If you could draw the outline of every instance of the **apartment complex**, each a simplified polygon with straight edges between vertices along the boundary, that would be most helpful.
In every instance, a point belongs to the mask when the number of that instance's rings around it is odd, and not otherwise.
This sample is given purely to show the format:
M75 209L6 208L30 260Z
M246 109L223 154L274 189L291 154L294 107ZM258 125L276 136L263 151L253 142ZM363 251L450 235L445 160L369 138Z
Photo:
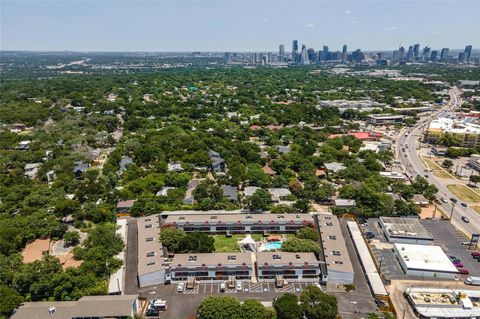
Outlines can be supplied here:
M319 262L314 253L275 252L259 252L257 255L257 271L259 280L268 280L275 279L275 275L281 275L286 279L317 279L320 274Z
M160 242L160 224L158 214L138 219L137 223L138 231L138 274L139 286L142 287L163 283L165 282L166 266L164 263L164 254L162 246Z
M163 222L164 225L171 225L188 232L199 231L197 232L218 233L292 233L303 227L313 225L313 217L309 214L218 214L206 213L199 215L168 215Z
M480 146L480 125L475 117L460 117L445 115L430 122L430 124L425 134L425 140L430 143L437 143L447 134L453 135L451 136L458 141L460 147L475 147Z
M171 276L172 280L177 281L185 280L189 277L194 276L198 280L227 280L229 276L234 276L238 279L251 279L253 272L253 263L251 253L193 253L189 254L175 254L171 264Z
M367 116L367 123L373 125L389 125L402 124L405 116L403 115L378 114L372 114Z
M320 231L320 247L321 245L320 261L322 266L322 281L327 282L331 282L339 284L353 284L354 272L341 229L338 218L332 214L328 213L318 213L315 215L318 222L318 227Z

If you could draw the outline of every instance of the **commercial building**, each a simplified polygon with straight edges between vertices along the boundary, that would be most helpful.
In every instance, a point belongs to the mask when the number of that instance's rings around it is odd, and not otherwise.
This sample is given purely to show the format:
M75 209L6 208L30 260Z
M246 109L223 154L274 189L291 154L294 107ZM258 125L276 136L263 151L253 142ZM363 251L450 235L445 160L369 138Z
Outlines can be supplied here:
M428 245L433 242L433 238L429 232L425 229L418 218L411 218L389 217L380 217L380 225L388 241L394 243L420 244L424 245Z
M192 253L190 254L175 254L171 264L171 277L173 281L183 281L190 277L194 276L198 280L227 280L230 276L234 276L238 279L251 279L253 272L253 263L251 253Z
M120 319L127 318L131 318L140 310L140 304L137 295L111 295L107 296L86 296L81 298L77 301L55 301L33 302L27 302L21 305L11 318L14 319L53 319L81 319L104 318L115 318Z
M457 268L453 264L440 246L428 246L428 248L424 245L405 244L401 243L394 243L394 252L400 264L407 275L423 277L435 277L453 279L457 276L458 272Z
M478 318L480 314L480 291L451 289L421 288L407 288L404 294L408 302L418 317L425 319L434 318L438 319L445 318Z
M367 116L367 123L373 125L389 125L402 124L404 119L404 115L397 115L377 114L372 114Z
M314 253L275 252L259 252L257 255L257 271L259 280L274 280L276 275L282 275L285 279L308 280L318 280L320 273L319 262Z
M453 136L458 142L461 147L475 147L480 146L480 125L474 117L457 117L454 115L445 115L430 122L429 127L426 131L425 136L425 140L430 143L436 143L446 135L447 133Z
M320 232L320 244L321 248L320 261L325 263L326 269L322 269L322 280L339 284L352 284L354 279L354 272L351 261L349 257L345 242L337 216L329 213L317 213L315 217L318 223L317 226Z
M150 217L141 218L137 220L138 234L138 276L139 286L142 287L163 283L165 282L166 270L166 265L164 262L164 254L162 246L159 240L160 236L160 225L158 216L148 216Z
M164 220L164 225L172 225L187 232L200 231L198 232L217 233L286 233L295 232L299 229L305 226L313 225L313 217L309 214L271 214L267 213L259 214L217 214L206 213L199 215L168 215Z

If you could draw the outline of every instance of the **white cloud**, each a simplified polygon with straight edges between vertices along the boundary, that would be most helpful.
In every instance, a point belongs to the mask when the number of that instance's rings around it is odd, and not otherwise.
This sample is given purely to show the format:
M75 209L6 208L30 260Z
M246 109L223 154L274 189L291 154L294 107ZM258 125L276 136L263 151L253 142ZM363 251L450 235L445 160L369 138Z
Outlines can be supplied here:
M352 24L358 24L358 21L352 20L354 21L351 21Z
M347 10L343 13L347 15L351 14L351 11L350 10Z
M269 19L268 18L264 18L264 20L263 21L267 23L268 21L269 23Z
M303 25L304 27L309 28L313 28L316 26L312 23L308 23L308 24Z
M395 26L392 26L384 28L384 31L392 31L397 30L397 27Z

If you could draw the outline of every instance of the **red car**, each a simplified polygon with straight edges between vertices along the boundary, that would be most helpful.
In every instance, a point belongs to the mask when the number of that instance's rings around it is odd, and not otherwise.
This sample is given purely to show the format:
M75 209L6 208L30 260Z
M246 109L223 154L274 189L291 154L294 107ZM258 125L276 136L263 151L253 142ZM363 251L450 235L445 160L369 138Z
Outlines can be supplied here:
M469 275L469 270L464 268L459 268L458 271L460 274L465 275Z
M480 252L474 251L476 252L472 252L471 255L474 259L478 259L480 256Z

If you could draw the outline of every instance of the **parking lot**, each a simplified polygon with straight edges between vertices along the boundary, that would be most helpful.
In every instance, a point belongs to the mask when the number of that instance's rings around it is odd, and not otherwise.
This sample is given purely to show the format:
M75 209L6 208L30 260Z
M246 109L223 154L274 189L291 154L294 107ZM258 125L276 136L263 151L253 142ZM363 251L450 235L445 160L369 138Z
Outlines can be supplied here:
M461 242L468 241L463 234L456 230L452 224L447 220L422 220L421 223L434 239L434 245L441 246L447 255L459 258L464 265L464 268L469 270L471 275L476 276L480 275L480 263L471 257L470 252ZM394 254L393 249L393 244L388 242L379 224L379 219L370 218L364 226L364 232L372 232L376 237L371 239L369 245L376 261L380 267L383 278L387 280L401 279L405 279L409 277L404 272Z
M237 290L235 287L231 288L226 288L224 292L220 292L220 283L206 282L208 283L197 283L193 289L186 289L182 292L177 291L178 284L174 284L176 294L211 294L222 293L226 294L247 293L279 293L296 292L300 293L309 285L315 284L314 283L300 282L293 282L286 284L282 287L276 287L274 283L263 282L259 282L255 283L246 281L242 283L242 290Z

